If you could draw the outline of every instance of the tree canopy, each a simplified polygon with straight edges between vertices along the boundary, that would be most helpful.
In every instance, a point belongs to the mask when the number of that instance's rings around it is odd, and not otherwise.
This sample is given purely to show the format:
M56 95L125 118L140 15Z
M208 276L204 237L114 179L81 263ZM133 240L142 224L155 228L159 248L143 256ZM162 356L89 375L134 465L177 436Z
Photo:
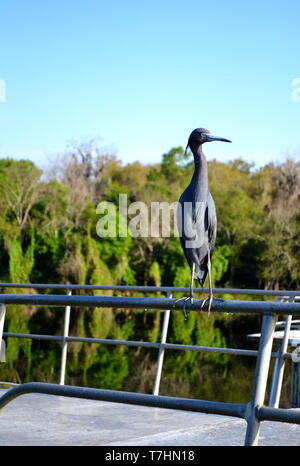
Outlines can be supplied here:
M175 202L189 182L193 172L193 162L182 147L175 147L163 155L161 163L144 165L139 162L124 164L115 155L103 150L92 141L75 145L59 155L57 161L44 172L29 160L14 160L9 158L0 160L0 204L1 208L0 231L0 281L5 282L106 284L188 286L190 278L189 270L183 255L178 237L133 236L129 233L120 236L100 238L97 233L97 205L102 201L115 204L118 218L127 232L126 220L118 207L120 193L127 195L128 203L143 202L149 208L152 202ZM212 261L214 286L224 287L297 289L300 284L300 270L298 266L300 259L299 237L300 219L300 164L288 157L284 162L257 168L241 159L225 163L215 160L209 161L209 188L215 200L218 219L218 230L216 248ZM106 338L122 334L129 336L133 332L154 340L160 326L160 318L149 313L146 328L140 322L141 317L113 318L113 311L91 313L82 308L72 324L75 333ZM173 319L173 338L186 343L213 344L225 341L213 317L202 322L206 329L206 342L200 330L200 321L192 317L182 333L181 315ZM26 309L22 314L15 309L8 316L8 331L40 331L40 327L50 315L54 334L62 321L45 309L43 316L33 309ZM23 376L38 368L41 374L46 364L41 347L35 342L35 368L32 364L33 353L29 343L23 344L10 341L8 345L10 371L22 353L27 355L25 365L18 366L17 372ZM101 364L108 364L108 354L105 348L85 350L81 343L73 346L73 372L82 363L86 377ZM130 371L128 363L124 362L127 349L118 348L113 352L114 364L122 362L122 369L117 378L110 370L106 386L119 387ZM191 369L195 354L177 364L178 371ZM52 357L58 351L54 349L47 353L48 365L57 364ZM107 380L97 372L99 381Z

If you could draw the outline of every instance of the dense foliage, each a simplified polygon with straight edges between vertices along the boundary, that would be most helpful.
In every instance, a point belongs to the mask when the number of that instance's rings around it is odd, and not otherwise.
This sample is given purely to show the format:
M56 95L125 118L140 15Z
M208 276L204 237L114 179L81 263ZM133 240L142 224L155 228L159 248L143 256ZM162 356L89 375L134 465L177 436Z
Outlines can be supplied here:
M141 201L150 206L151 202L175 202L188 183L193 171L193 161L184 155L183 148L177 147L164 154L160 164L146 165L137 162L125 165L114 155L105 153L92 142L79 144L60 155L45 172L27 160L16 161L8 158L0 160L0 204L1 208L0 229L0 278L2 282L153 285L189 286L190 275L177 237L133 237L129 234L118 237L99 238L96 227L99 217L95 208L100 201L107 201L118 205L120 193L127 194L129 203ZM300 253L298 235L300 224L300 164L289 159L279 164L269 164L259 169L239 159L224 164L215 160L209 162L209 184L216 203L218 219L218 232L216 249L213 258L213 281L215 286L247 288L276 288L297 289L300 282ZM124 388L150 390L155 371L156 352L91 344L74 343L69 345L67 382L94 385L106 388ZM93 311L81 308L73 311L70 334L74 335L110 338L159 340L161 313L97 309ZM0 366L1 380L37 380L58 381L60 348L58 344L10 338L7 342L7 363ZM173 313L169 340L180 343L206 345L238 345L241 331L245 333L250 328L241 317L190 314L186 323L181 313ZM222 398L232 398L226 386L230 378L224 378L224 371L228 366L228 358L220 355L199 354L194 352L169 352L166 361L165 392L180 394L176 388L180 379L181 394L189 395L192 382L213 370L216 380L222 379ZM58 334L62 333L63 311L58 309L10 306L5 331ZM126 230L127 226L118 211L120 222ZM238 367L240 375L245 368ZM16 292L9 288L4 292ZM209 387L210 393L216 389Z

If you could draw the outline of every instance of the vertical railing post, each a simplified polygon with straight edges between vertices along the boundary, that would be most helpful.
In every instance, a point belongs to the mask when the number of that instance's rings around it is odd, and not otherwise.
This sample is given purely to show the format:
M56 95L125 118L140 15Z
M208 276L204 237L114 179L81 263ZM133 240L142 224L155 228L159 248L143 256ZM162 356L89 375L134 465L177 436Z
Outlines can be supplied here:
M5 342L2 337L3 337L3 332L5 317L6 312L6 308L5 304L1 303L0 306L0 362L4 362L6 361L5 354Z
M64 326L62 344L61 363L59 384L64 386L65 382L65 375L66 369L67 353L68 342L66 339L67 336L68 338L69 332L70 314L71 310L71 306L66 306L65 309L64 322ZM67 294L69 297L72 293L72 291L68 289Z
M158 395L159 393L160 383L163 365L163 364L165 349L164 345L166 342L168 330L170 314L170 310L166 310L164 313L164 317L163 322L161 336L160 345L158 353L157 369L156 374L153 392L153 395ZM172 298L172 294L173 293L169 292L167 294L167 298Z
M299 408L300 406L300 363L292 360L291 364L292 364L291 385L291 407L294 408Z
M279 404L282 385L284 371L285 365L285 360L284 356L287 350L290 330L292 319L292 315L286 315L285 322L284 333L281 345L279 350L279 354L275 361L271 387L270 394L269 406L271 407L278 408Z
M245 441L245 446L253 446L257 445L260 427L260 422L257 416L257 410L264 402L268 377L270 362L272 351L273 338L277 316L273 314L264 314L262 322L262 326L258 352L252 394L252 399L248 405L247 426Z

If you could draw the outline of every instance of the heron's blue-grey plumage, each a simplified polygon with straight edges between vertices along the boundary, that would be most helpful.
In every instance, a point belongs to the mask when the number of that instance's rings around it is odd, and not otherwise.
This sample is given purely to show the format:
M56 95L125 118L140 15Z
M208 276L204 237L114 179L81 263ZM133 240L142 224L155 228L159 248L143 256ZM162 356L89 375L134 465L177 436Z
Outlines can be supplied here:
M194 263L194 278L199 280L200 284L204 284L208 271L208 255L212 256L216 241L217 223L215 204L208 186L208 168L206 158L202 150L202 143L217 140L227 142L232 142L227 139L211 136L208 130L202 128L198 128L191 133L188 141L188 145L193 153L195 169L190 183L179 198L178 222L182 247L188 263L191 269Z

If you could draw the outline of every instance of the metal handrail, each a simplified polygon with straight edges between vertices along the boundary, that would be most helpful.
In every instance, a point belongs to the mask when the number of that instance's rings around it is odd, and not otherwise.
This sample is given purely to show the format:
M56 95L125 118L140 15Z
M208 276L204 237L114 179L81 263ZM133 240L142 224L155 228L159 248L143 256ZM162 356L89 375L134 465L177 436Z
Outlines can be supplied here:
M68 335L69 322L70 318L71 304L75 305L82 304L90 306L115 307L124 307L124 299L126 304L125 307L138 307L142 304L141 308L144 308L145 298L123 298L121 303L121 297L109 297L109 303L107 297L71 296L71 290L68 290L68 295L14 295L10 294L1 296L2 303L35 304L45 304L49 305L58 304L67 305L65 308L64 331L63 336L3 332L3 336L21 338L58 341L62 343L61 367L59 383L63 385L65 381L67 350L68 342L80 342L141 347L154 348L159 349L156 375L154 385L153 394L158 395L161 377L165 349L185 350L189 350L201 352L214 352L226 354L249 356L257 356L257 351L234 348L227 348L166 343L166 339L170 314L170 310L171 306L165 311L161 338L160 343L135 341L104 339L84 337L74 337ZM165 308L166 299L159 298L150 298L151 306L147 299L147 308L153 307L157 308L157 300L159 299L159 309ZM182 302L173 299L173 307L183 306ZM286 352L280 356L286 359L291 357L290 353ZM279 353L274 351L271 355L271 357L279 358ZM255 300L254 304L255 308L262 303ZM244 311L239 303L238 312ZM221 305L229 301L216 301ZM229 309L232 313L237 312L236 309ZM172 294L168 292L168 298L171 299ZM201 306L196 306L195 310L199 310ZM185 304L185 308L189 308L188 304ZM280 313L285 312L281 308ZM193 303L197 305L198 300ZM9 284L13 287L16 284ZM291 310L289 302L289 311ZM252 302L244 302L248 304Z
M96 396L92 399L118 400L121 402L173 408L178 409L189 409L197 411L243 417L247 423L245 445L257 445L261 420L271 419L282 422L294 422L300 424L300 412L296 410L284 410L276 408L268 408L263 406L266 391L267 379L272 351L272 347L277 315L300 315L300 304L293 302L265 301L226 301L215 299L211 306L211 312L219 312L257 314L263 317L259 349L255 354L257 358L256 369L251 400L247 405L243 405L197 400L191 400L187 403L181 398L162 397L157 395L132 394L127 392L119 392L90 389L49 384L33 383L22 384L9 390L0 400L0 408L20 394L32 392L58 394L66 396L87 397ZM189 301L184 302L171 298L130 297L100 296L42 295L10 294L0 294L1 318L3 322L5 314L5 304L25 304L59 306L82 306L112 308L130 308L139 309L178 310L183 309L196 312L205 312L204 300L194 299L193 303ZM68 337L65 331L63 336L58 338L66 343L76 338L78 342L81 337ZM167 348L172 346L162 340L160 344L149 343L159 348ZM257 292L263 290L243 290L243 294L249 291L253 294L266 294ZM283 295L296 296L300 293L283 291ZM173 291L185 291L190 289L169 287ZM222 351L226 348L210 348L210 351ZM98 286L98 289L116 289L111 287ZM5 334L9 336L26 336L23 334ZM92 339L101 343L109 341L102 339ZM24 285L9 284L13 287L20 288ZM164 403L163 398L170 398L170 402ZM146 345L150 342L131 342ZM157 291L162 291L161 287L152 287ZM200 351L207 347L193 347ZM223 289L218 289L218 293L223 293ZM175 345L187 347L192 345ZM27 286L34 287L33 283ZM50 288L54 285L46 285ZM66 289L66 285L60 287ZM45 286L40 284L40 288ZM123 344L123 340L118 343ZM83 287L74 285L78 288Z
M166 310L170 309L202 312L206 312L208 303L204 303L204 299L194 299L193 302L180 300L173 298L133 297L99 296L84 296L78 295L74 296L58 295L52 295L0 294L0 301L4 304L34 305L67 306L80 306L110 308L141 309L149 309ZM273 313L279 315L283 314L286 315L291 314L300 315L300 303L292 302L264 301L248 301L228 300L214 299L211 305L210 312L216 312L254 314L260 314Z
M47 340L61 342L65 341L70 342L80 342L104 344L111 345L122 346L141 347L159 349L161 348L175 350L185 350L203 352L216 352L226 354L231 354L245 356L257 356L257 350L252 350L233 348L213 347L209 346L189 345L169 343L151 342L128 340L104 339L91 337L60 336L37 334L27 334L19 333L3 332L3 336L28 339ZM272 356L277 358L277 352L273 352Z
M135 291L151 293L160 292L170 293L181 292L190 292L190 287L158 286L143 286L121 285L94 285L72 284L50 284L28 283L12 283L0 282L0 288L23 288L46 289L79 290L96 290L119 291ZM237 294L273 296L300 296L300 291L290 290L270 290L248 289L222 288L213 288L212 290L214 294ZM194 287L194 293L208 293L210 288L200 288Z
M30 393L40 393L88 399L93 400L99 400L148 406L171 409L176 409L233 416L241 418L245 418L246 405L242 404L229 403L200 400L163 396L159 396L148 394L100 389L86 387L68 386L62 386L54 384L30 382L21 384L12 389L8 390L5 394L0 397L0 410L4 408L7 404L20 395Z

